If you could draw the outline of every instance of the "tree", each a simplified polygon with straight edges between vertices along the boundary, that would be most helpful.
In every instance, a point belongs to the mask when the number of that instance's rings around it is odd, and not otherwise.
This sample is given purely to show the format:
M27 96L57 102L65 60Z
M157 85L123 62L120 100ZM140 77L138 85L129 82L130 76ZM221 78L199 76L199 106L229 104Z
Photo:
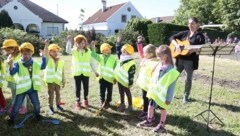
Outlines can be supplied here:
M188 18L193 16L197 18L198 18L199 21L204 24L215 23L219 23L215 16L212 12L215 7L214 8L215 4L214 3L218 1L216 0L181 0L181 4L176 13L176 17L174 21L174 23L181 25L187 25Z
M0 28L7 27L13 27L13 22L11 18L6 10L2 10L0 13L0 21L1 19L0 24Z
M232 34L240 34L240 7L239 0L218 0L218 1L217 5L220 7L216 8L214 12L219 14L220 13L219 17L218 15L219 21L224 24L225 28L224 29L228 31L232 32Z
M148 41L148 29L147 25L150 24L152 24L152 21L150 20L144 19L134 18L128 21L126 27L125 25L125 29L131 30L137 32L145 37L146 42L148 43L149 39Z

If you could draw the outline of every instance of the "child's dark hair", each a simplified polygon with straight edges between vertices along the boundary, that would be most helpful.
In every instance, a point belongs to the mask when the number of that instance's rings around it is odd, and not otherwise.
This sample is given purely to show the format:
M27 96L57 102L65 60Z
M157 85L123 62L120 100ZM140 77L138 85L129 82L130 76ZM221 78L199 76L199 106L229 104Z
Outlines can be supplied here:
M156 48L153 44L149 44L145 46L144 47L143 49L144 53L148 53L148 54L152 53L151 59L152 58L156 57L156 52L155 54L156 50Z
M162 55L166 55L166 60L167 58L166 63L169 64L173 65L173 63L171 51L169 47L167 46L169 45L160 45L156 50L156 55L157 57L161 57Z

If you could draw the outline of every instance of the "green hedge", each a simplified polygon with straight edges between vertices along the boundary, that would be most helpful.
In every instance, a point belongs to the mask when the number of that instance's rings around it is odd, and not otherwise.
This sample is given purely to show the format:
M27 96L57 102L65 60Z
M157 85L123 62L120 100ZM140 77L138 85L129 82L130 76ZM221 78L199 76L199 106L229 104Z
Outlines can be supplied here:
M171 43L169 41L169 37L173 35L173 34L178 32L180 31L187 30L188 28L187 26L183 26L171 24L163 23L155 23L157 24L152 24L148 25L148 34L150 43L155 45L158 46L162 44L167 44Z
M174 34L184 30L188 30L188 27L186 26L177 25L173 24L159 23L155 24L152 24L148 25L148 32L150 44L151 43L157 46L158 46L162 44L166 44L168 45L170 43L169 38ZM212 43L213 42L214 42L218 37L225 40L227 38L228 32L221 31L221 30L203 29L202 31L207 33Z

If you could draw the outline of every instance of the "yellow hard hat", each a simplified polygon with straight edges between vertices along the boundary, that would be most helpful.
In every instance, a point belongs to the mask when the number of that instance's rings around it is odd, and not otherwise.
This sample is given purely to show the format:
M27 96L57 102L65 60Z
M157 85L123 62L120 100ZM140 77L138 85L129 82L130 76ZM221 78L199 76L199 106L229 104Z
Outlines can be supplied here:
M18 46L17 42L13 39L6 39L5 41L4 39L3 46L0 48L4 49L10 47L18 47Z
M128 44L126 44L122 46L122 50L123 48L128 54L132 55L134 53L134 49L132 45Z
M62 49L56 44L50 44L48 47L49 52L51 50L61 51L60 50Z
M24 49L28 49L32 51L32 54L34 54L34 47L31 43L27 42L26 42L22 44L21 43L20 50L21 51Z
M85 36L81 34L78 35L74 37L74 42L78 42L82 39L84 39L87 43L87 40Z
M113 47L111 46L107 43L103 43L100 47L100 50L102 54L103 50L110 49Z

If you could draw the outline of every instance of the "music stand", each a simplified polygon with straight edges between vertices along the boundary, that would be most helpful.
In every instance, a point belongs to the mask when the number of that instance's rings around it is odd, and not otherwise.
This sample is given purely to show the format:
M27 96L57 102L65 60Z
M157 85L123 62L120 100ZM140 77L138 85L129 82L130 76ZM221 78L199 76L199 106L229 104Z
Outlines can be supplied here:
M234 50L235 44L209 44L211 45L206 45L202 46L201 50L199 55L212 55L213 57L213 63L212 72L211 85L209 97L208 109L203 111L195 116L194 117L200 116L206 121L207 125L207 129L209 132L209 125L213 119L217 118L218 122L219 121L223 126L224 124L211 109L212 92L213 88L214 71L215 69L215 59L216 55L230 55L233 50ZM208 113L207 118L208 119L204 118L204 116L202 115L206 112ZM214 117L210 121L210 113L212 113Z

